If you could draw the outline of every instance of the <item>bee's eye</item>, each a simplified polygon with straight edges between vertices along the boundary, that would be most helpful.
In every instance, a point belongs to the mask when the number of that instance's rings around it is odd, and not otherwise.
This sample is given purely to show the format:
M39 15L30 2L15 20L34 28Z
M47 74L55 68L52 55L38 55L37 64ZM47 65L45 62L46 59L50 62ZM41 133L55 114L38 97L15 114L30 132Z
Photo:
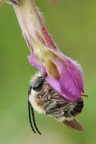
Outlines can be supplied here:
M36 90L41 90L42 86L43 86L44 78L45 77L38 77L35 82L34 82L32 86L33 90L38 91Z

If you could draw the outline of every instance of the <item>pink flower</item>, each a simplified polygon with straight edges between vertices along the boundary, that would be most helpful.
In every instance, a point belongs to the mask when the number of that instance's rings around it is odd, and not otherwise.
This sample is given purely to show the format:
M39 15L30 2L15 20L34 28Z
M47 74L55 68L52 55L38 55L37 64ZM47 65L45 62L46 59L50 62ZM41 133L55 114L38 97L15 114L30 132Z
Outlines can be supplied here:
M64 55L60 52L47 31L42 19L42 17L35 4L34 5L34 0L24 0L23 2L15 0L15 4L13 0L9 0L10 2L13 6L20 25L25 39L30 50L30 55L28 58L29 63L36 68L40 70L42 75L48 74L46 76L46 80L48 84L56 90L62 96L69 100L75 100L81 97L84 93L83 84L82 71L80 65L76 62ZM3 0L0 1L0 2L3 1Z
M82 71L80 65L76 62L62 54L61 52L56 49L48 49L48 51L50 54L50 59L54 66L55 66L54 71L54 72L51 71L52 70L52 66L49 62L49 70L52 72L52 75L51 75L50 74L50 73L46 67L46 65L44 68L44 65L40 65L38 61L37 60L36 58L34 62L34 56L31 54L28 59L30 64L35 67L39 69L44 75L47 72L46 80L48 84L52 87L60 94L64 97L69 100L77 100L75 99L82 97L80 96L84 94L83 84L82 73ZM55 76L51 76L54 75L56 74L57 72L59 76L58 78L54 78L54 77ZM55 71L56 68L56 72Z

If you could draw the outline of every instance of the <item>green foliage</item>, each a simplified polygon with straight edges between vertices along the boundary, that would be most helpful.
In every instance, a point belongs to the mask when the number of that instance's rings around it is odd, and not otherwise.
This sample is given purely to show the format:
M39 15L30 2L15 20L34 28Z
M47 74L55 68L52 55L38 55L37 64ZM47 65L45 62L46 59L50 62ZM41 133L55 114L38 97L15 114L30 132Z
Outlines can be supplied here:
M78 117L78 118L84 126L84 132L77 132L67 128L62 124L57 122L52 118L47 117L36 113L36 117L38 125L40 129L43 134L42 136L35 135L33 134L29 125L27 114L27 92L29 85L29 81L31 77L35 72L34 68L33 68L28 64L27 57L29 54L26 44L21 34L21 30L20 29L15 15L13 10L11 6L7 5L3 5L0 9L0 144L17 144L21 143L26 144L26 143L30 144L34 143L35 144L40 144L44 143L49 144L84 144L84 143L89 144L96 144L96 138L95 134L96 130L95 126L96 126L95 102L96 101L95 96L96 74L96 55L95 57L96 51L96 36L95 38L96 32L96 1L91 1L85 0L81 1L77 0L67 0L69 1L64 0L59 2L59 5L48 5L47 1L38 1L37 2L40 8L44 13L45 18L44 18L48 29L60 48L65 54L78 61L82 65L84 72L84 78L85 92L89 95L88 99L84 97L85 105L84 110Z

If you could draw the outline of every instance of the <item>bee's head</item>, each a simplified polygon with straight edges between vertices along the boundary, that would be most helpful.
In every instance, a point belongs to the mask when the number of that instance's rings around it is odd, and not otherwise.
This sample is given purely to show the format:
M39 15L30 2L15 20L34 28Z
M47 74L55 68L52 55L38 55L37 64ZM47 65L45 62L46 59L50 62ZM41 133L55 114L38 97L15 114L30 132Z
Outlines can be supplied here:
M37 127L35 120L34 112L30 98L31 98L32 95L32 97L36 95L35 94L39 93L42 89L43 87L44 77L38 76L38 74L37 74L32 78L31 82L28 92L28 107L29 119L30 125L34 133L36 133L36 130L41 136L41 134ZM34 128L35 126L35 130Z
M33 91L38 92L42 90L44 79L44 77L40 76L39 76L36 74L31 80L31 81L28 92L28 96L31 95L32 90L35 90Z

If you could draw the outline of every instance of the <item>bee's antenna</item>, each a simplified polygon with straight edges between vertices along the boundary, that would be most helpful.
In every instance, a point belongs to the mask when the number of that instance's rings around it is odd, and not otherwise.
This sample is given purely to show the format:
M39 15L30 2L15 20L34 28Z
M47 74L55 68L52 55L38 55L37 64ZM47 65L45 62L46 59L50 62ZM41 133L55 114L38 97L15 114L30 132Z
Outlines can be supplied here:
M37 127L35 119L34 111L32 105L31 107L32 116L33 120L34 126L37 131L40 135L42 135L38 128Z
M30 125L32 129L32 130L35 134L37 132L35 131L32 123L31 114L31 106L29 100L28 103L28 109L29 119Z

